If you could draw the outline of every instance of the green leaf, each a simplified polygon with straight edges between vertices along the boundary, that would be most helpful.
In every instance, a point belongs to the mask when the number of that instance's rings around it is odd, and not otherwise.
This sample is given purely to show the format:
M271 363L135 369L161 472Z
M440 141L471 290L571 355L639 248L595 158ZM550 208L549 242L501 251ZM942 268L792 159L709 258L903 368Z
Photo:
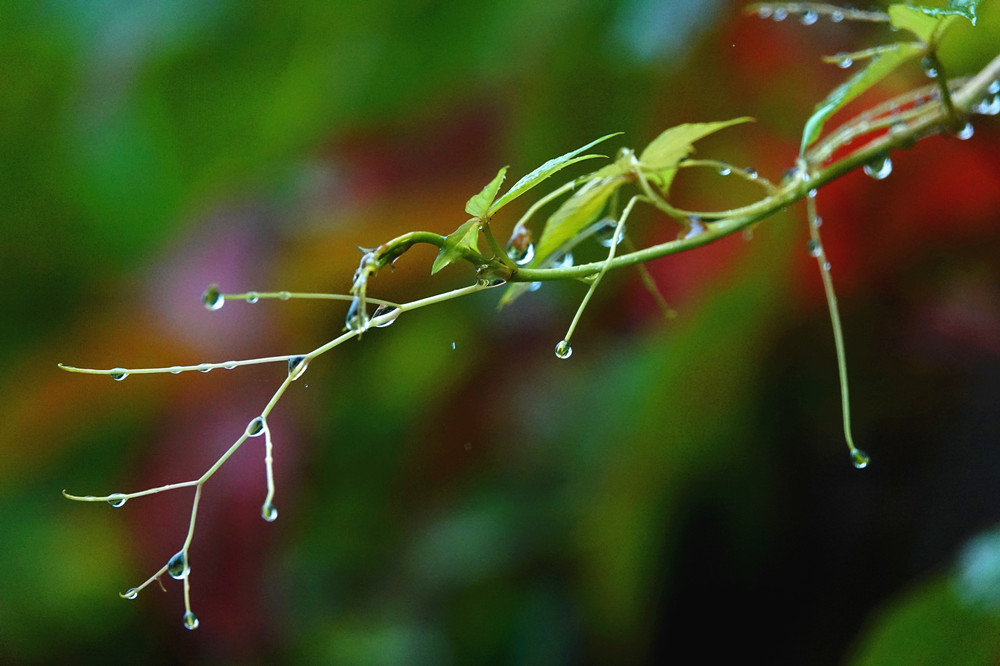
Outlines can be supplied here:
M680 161L693 153L693 143L728 126L753 121L748 116L730 120L706 123L694 123L684 124L667 129L649 144L639 155L639 160L643 166L644 173L658 184L664 191L668 189Z
M819 103L805 125L800 149L801 153L820 136L825 122L838 110L863 93L902 64L915 57L922 55L924 51L922 45L913 43L901 43L885 47L878 55L874 56L869 64L828 95L826 99Z
M577 156L582 152L597 144L622 133L618 132L606 135L564 155L549 160L519 180L498 200L488 209L490 217L506 204L525 193L558 171L577 162L603 156L595 154Z
M925 12L921 8L898 4L888 7L891 25L895 28L909 31L925 43L930 43L935 30L938 26L940 19Z
M494 179L483 188L481 192L469 199L466 205L465 210L468 214L481 219L486 217L490 207L494 200L498 192L506 173L508 167L505 166L499 170Z
M431 274L435 274L446 266L462 258L464 248L479 252L477 245L480 221L478 217L474 217L461 225L453 232L446 237L444 244L432 265Z

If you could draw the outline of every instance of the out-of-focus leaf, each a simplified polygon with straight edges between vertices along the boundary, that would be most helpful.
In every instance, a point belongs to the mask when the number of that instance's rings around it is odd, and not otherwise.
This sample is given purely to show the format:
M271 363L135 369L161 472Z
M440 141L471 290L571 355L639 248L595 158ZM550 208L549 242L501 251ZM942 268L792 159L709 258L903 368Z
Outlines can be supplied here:
M591 142L577 149L555 158L551 159L520 179L498 200L489 209L489 214L492 215L505 205L534 187L550 176L562 169L575 163L585 160L604 156L596 154L591 154L579 156L580 153L603 141L622 133L618 132L606 135Z
M663 191L668 190L679 162L693 152L693 143L728 126L752 121L751 117L741 117L732 120L715 122L682 124L665 130L640 153L639 159L647 176L656 182Z
M486 216L498 192L506 173L508 167L505 166L500 169L494 179L489 183L477 194L468 200L465 210L468 214L481 219Z
M445 239L445 243L432 265L431 274L435 274L449 264L460 259L463 255L462 248L469 249L479 252L477 244L480 220L476 218L472 218L461 225Z
M874 57L867 66L829 94L826 99L819 103L805 125L800 151L804 153L807 147L819 137L825 123L835 112L867 90L902 64L924 53L922 45L914 43L901 43L887 47Z

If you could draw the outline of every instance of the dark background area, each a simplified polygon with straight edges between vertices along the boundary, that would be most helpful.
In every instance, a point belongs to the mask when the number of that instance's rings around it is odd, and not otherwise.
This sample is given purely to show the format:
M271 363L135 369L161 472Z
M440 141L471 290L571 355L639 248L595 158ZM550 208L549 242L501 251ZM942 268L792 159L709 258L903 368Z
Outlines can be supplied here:
M0 392L0 528L0 661L380 663L390 664L735 662L758 656L772 663L997 663L1000 659L1000 257L1000 121L977 116L973 138L933 137L893 156L894 172L879 183L855 172L822 190L817 201L844 322L857 442L873 459L863 472L851 467L841 429L840 398L829 318L800 206L759 224L750 240L739 236L647 265L678 317L665 322L634 270L609 274L574 334L572 359L553 355L586 287L551 283L498 313L496 291L418 311L314 361L269 418L275 444L277 522L259 519L265 488L262 441L250 440L205 487L191 554L192 605L202 626L185 631L181 584L169 579L127 602L116 596L155 572L184 542L191 497L187 490L131 500L124 507L71 503L59 495L125 492L198 477L240 434L284 378L280 365L114 380L60 372L56 362L90 367L157 366L306 352L341 332L345 303L237 301L211 313L200 304L204 288L346 292L363 247L414 229L448 233L465 220L464 203L506 163L514 180L546 160L612 131L625 132L602 148L641 147L670 125L751 115L757 121L700 141L697 154L752 167L775 182L793 164L804 119L848 73L819 58L895 38L886 27L825 21L809 26L742 16L742 3L677 1L448 3L9 2L0 9L0 278L4 284ZM405 301L470 283L475 276L463 265L429 276L434 251L417 248L373 281L371 295ZM998 3L984 1L978 28L957 27L941 51L948 73L971 73L995 56L1000 27ZM757 191L730 177L683 174L673 192L686 207L722 208L750 201ZM628 225L635 241L649 245L676 236L676 224L645 209ZM924 75L916 66L893 77L857 106L915 87ZM493 224L504 236L529 203L518 201Z

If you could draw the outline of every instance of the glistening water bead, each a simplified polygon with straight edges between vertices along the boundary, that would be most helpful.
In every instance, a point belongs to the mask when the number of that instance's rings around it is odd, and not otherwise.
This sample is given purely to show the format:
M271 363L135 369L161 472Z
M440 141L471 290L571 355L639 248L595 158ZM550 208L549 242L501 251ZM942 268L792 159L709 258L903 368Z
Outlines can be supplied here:
M355 297L351 302L345 318L345 326L348 331L355 332L361 332L368 326L368 320L367 313L362 311L359 298Z
M519 266L524 266L530 263L533 259L535 255L535 251L534 244L529 242L523 248L517 247L513 242L509 242L506 248L507 255L511 259Z
M220 309L224 304L225 300L224 296L221 294L217 285L211 284L203 295L203 303L206 308L207 309L212 311Z
M855 448L851 452L852 463L856 469L863 469L867 467L870 461L869 456L859 449Z
M306 371L308 364L307 356L294 356L288 360L288 373L293 381L297 380Z
M561 340L555 347L555 355L561 359L566 359L570 358L573 352L571 345L567 340Z
M823 251L822 245L818 241L814 240L809 240L807 244L807 248L809 253L812 257L817 258L821 256Z
M883 180L891 174L893 166L891 160L887 154L874 159L868 163L864 165L863 170L865 174L877 180Z
M199 620L195 614L191 611L187 611L183 617L183 623L185 627L190 630L196 629L200 624Z
M127 499L122 493L116 493L109 496L107 500L109 505L115 508L120 508L126 503Z
M135 600L138 596L138 590L135 588L130 588L121 596L129 600Z
M265 420L259 416L249 422L245 432L247 436L252 437L260 436L265 431Z
M121 381L128 377L128 372L124 368L115 368L109 371L109 375L113 380L117 381Z
M393 324L397 319L401 313L401 308L389 305L380 305L375 311L372 318L374 325L379 328L387 327Z
M261 514L263 519L268 522L274 522L278 516L278 511L275 507L271 502L265 502L262 506Z
M190 572L190 564L187 558L185 551L180 551L170 558L167 565L167 572L172 578L180 580L186 578Z
M956 137L961 140L967 140L973 137L974 132L974 128L971 122L966 122L964 126L956 133Z

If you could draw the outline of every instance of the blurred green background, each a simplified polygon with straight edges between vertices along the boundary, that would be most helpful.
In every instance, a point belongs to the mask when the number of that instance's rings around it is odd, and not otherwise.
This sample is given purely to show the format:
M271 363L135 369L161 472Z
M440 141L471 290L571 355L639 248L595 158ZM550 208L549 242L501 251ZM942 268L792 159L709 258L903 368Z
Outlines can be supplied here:
M574 356L563 362L552 354L585 290L581 285L549 285L497 313L497 291L415 313L315 361L272 414L280 519L271 525L258 517L265 490L262 443L252 439L206 486L192 551L192 604L202 627L184 631L181 586L171 579L128 602L116 596L157 570L183 543L191 496L186 491L131 501L121 509L67 502L59 494L124 492L197 477L241 433L283 378L281 366L113 381L58 372L56 362L95 367L162 365L309 351L341 331L345 307L323 302L232 303L208 313L199 295L213 281L226 290L346 291L362 247L420 228L445 234L464 221L463 203L507 163L515 179L545 160L614 130L635 149L672 124L753 115L758 122L702 141L698 154L753 167L775 181L793 163L804 118L846 74L818 58L889 38L878 26L765 21L741 15L742 2L651 0L544 2L130 2L5 2L0 9L0 253L4 299L1 451L0 662L515 664L733 662L757 655L773 663L997 663L1000 659L1000 288L1000 122L983 117L970 142L938 136L896 156L893 177L879 184L855 173L824 190L818 201L844 320L858 441L874 461L863 473L851 468L842 438L833 344L801 209L762 223L750 238L734 238L648 266L679 317L665 322L633 270L609 275L574 336ZM400 301L467 283L472 273L459 265L429 279L433 251L414 250L374 282L371 294ZM978 29L960 28L945 47L945 64L958 75L995 57L1000 25L997 2L985 0ZM710 175L679 180L674 190L685 204L719 208L749 200L754 190ZM629 227L638 241L657 242L677 234L671 222L643 211ZM918 83L917 68L886 83L885 97Z

